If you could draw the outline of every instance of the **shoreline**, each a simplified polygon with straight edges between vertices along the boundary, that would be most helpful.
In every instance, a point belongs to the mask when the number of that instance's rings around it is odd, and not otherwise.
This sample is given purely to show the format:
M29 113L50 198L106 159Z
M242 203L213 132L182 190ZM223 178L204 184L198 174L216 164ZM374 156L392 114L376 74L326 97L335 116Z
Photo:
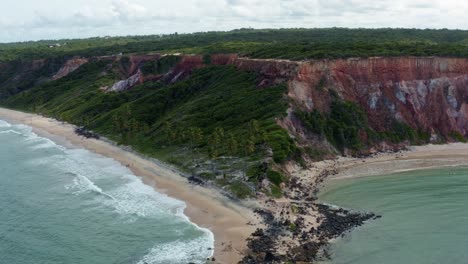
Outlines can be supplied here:
M247 238L255 231L255 227L246 223L258 222L253 212L249 207L254 206L247 203L236 203L215 190L206 188L191 184L182 176L169 166L153 162L149 159L104 140L88 139L78 135L74 132L75 126L70 124L34 114L0 108L0 119L13 123L22 124L32 127L33 131L39 135L50 139L58 144L68 148L83 148L93 152L113 159L130 169L135 176L141 177L144 183L153 187L156 191L185 202L186 207L183 213L195 224L201 228L210 230L214 236L214 256L215 260L209 263L236 263L241 260L247 249Z
M320 254L320 250L333 242L335 238L349 231L349 226L361 226L366 220L378 217L372 214L363 215L340 208L331 208L318 202L315 194L325 185L332 181L372 176L386 175L406 171L468 165L468 143L455 143L440 145L412 146L407 150L394 153L380 153L364 158L339 157L335 159L309 163L307 170L292 163L286 165L291 177L290 186L285 189L283 198L274 200L264 196L254 200L238 202L231 200L216 189L208 188L192 184L173 167L138 153L127 147L118 146L113 142L104 138L100 140L85 138L76 134L74 125L33 114L0 108L0 118L12 123L20 123L32 127L34 132L68 148L84 148L90 151L113 159L130 169L136 177L142 177L144 183L153 187L156 191L185 202L186 207L183 213L189 220L200 228L210 230L214 236L214 261L208 263L237 263L250 254L254 257L267 258L262 254L254 250L263 248L273 254L285 255L291 250L296 250L296 256L306 260L312 255ZM298 240L305 231L308 239ZM278 233L278 228L284 231Z
M394 153L380 153L370 157L362 158L352 158L340 157L335 161L338 169L337 174L329 176L326 181L348 179L375 176L380 176L404 172L419 170L456 167L461 166L468 166L468 143L447 143L449 144L437 145L412 146L407 150Z

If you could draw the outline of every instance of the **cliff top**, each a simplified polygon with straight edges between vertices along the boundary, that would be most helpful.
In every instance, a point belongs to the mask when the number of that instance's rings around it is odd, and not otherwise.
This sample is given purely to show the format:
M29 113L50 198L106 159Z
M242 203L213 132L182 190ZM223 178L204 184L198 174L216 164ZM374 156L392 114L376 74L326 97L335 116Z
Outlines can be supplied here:
M329 58L367 57L378 56L433 56L468 57L468 31L458 30L381 29L360 29L330 28L328 29L243 29L224 32L208 32L188 34L180 34L141 36L63 40L46 40L33 42L13 43L0 43L0 62L22 59L36 59L40 58L81 56L85 57L100 56L125 55L131 53L145 53L149 52L199 54L232 53L253 58L266 58L299 60ZM51 43L63 43L68 45L51 46Z

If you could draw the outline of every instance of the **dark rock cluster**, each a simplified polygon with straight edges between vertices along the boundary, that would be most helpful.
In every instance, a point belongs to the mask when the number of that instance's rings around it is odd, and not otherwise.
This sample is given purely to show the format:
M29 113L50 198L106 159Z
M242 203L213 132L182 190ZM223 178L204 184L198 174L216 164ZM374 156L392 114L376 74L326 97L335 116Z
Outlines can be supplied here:
M188 177L189 184L190 183L196 185L205 185L205 181L201 178L196 176L191 175L193 176Z
M82 127L78 127L74 129L76 134L84 137L87 138L99 139L101 137L98 134L88 130L86 128Z

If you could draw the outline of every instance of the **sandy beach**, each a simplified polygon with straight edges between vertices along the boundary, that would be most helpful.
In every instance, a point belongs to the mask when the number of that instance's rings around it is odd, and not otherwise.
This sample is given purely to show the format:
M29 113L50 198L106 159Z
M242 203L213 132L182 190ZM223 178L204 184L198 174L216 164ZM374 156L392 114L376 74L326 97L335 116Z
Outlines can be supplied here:
M184 201L188 205L184 213L195 223L199 226L211 230L215 237L215 244L214 263L236 263L241 259L246 248L246 240L255 229L255 227L246 223L253 223L257 221L248 204L243 205L233 202L215 190L189 184L186 179L181 176L173 169L156 163L102 140L88 139L79 136L74 132L75 126L52 119L32 114L0 108L0 119L13 123L19 123L31 126L36 134L49 138L61 145L72 148L77 147L84 148L101 155L112 158L124 165L128 166L135 175L142 177L145 183L154 187L159 192L164 193L171 197Z
M357 177L375 176L407 171L427 169L452 167L468 165L468 144L464 143L452 143L448 144L436 145L414 146L410 147L407 151L403 151L396 153L380 153L368 158L352 158L340 157L335 161L338 173L328 178L328 180L336 180Z
M291 204L296 204L296 200L280 199L273 202L268 197L260 198L256 201L249 201L242 204L234 202L215 190L189 184L186 179L169 166L158 163L103 140L87 139L77 135L74 131L75 126L37 115L0 108L0 119L15 123L21 123L33 127L33 131L40 135L51 139L62 145L72 148L76 147L85 148L98 154L112 158L130 168L135 175L142 177L145 183L152 186L158 191L185 202L187 206L185 213L192 221L201 227L210 229L214 233L215 239L215 246L214 263L236 263L240 261L247 249L246 239L259 227L265 227L254 214L252 208L257 206L269 210L278 218L283 217L281 212L291 210ZM468 144L460 143L441 145L431 145L410 147L407 151L403 151L396 153L381 153L365 158L358 158L340 157L335 159L312 163L308 169L304 170L295 165L290 166L290 174L302 183L306 191L331 181L349 178L382 175L405 171L456 166L468 165ZM316 223L306 227L317 227L319 222L315 219L321 218L317 211L311 210L304 217L307 222ZM290 237L283 237L285 244L293 244L297 241ZM287 190L290 196L294 194L294 190ZM323 177L326 182L316 181ZM276 249L281 251L282 247Z

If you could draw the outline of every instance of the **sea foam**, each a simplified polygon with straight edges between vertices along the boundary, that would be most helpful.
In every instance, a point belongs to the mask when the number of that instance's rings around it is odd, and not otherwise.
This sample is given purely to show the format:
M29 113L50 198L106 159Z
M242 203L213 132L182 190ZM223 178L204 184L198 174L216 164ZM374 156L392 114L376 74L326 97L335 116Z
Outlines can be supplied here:
M154 263L191 263L202 264L206 263L206 260L202 260L208 256L212 256L213 252L212 247L207 247L206 243L205 238L199 238L189 241L174 241L174 242L162 245L158 245L151 249L149 253L142 258L137 264Z
M0 120L0 128L7 127L11 127L11 124L3 120Z
M140 178L132 174L130 170L116 161L81 149L67 150L67 158L56 164L75 175L72 184L67 187L75 190L75 194L82 194L86 192L93 192L103 195L96 197L100 204L113 209L117 213L131 222L143 218L151 218L158 219L172 215L175 221L187 222L203 232L202 237L189 241L178 241L167 244L156 245L139 263L186 263L190 262L199 263L204 262L194 262L194 260L201 259L212 256L213 252L207 248L214 248L214 235L210 230L202 228L191 222L189 218L183 213L186 206L184 202L155 191L153 187L144 184ZM99 182L108 182L109 179L118 180L119 184L99 184Z
M61 183L57 187L53 187L54 191L58 190L65 195L75 195L80 197L79 201L88 206L116 214L115 220L125 224L144 219L143 223L155 223L175 227L169 234L174 234L173 242L157 242L153 245L147 245L140 250L144 253L135 257L135 263L141 260L141 263L185 263L189 262L202 263L197 261L211 256L214 245L214 236L209 230L200 228L189 220L183 212L186 206L184 202L155 191L153 187L144 184L141 178L137 177L126 167L114 160L91 152L84 149L68 149L57 144L49 139L41 137L34 133L30 127L23 125L12 125L0 119L0 135L17 135L21 145L30 155L29 159L24 161L30 167L40 169L36 166L46 166L51 169L54 179L54 183ZM193 237L193 229L203 231L198 234ZM186 237L183 230L190 230L191 236ZM155 236L155 241L159 240Z

